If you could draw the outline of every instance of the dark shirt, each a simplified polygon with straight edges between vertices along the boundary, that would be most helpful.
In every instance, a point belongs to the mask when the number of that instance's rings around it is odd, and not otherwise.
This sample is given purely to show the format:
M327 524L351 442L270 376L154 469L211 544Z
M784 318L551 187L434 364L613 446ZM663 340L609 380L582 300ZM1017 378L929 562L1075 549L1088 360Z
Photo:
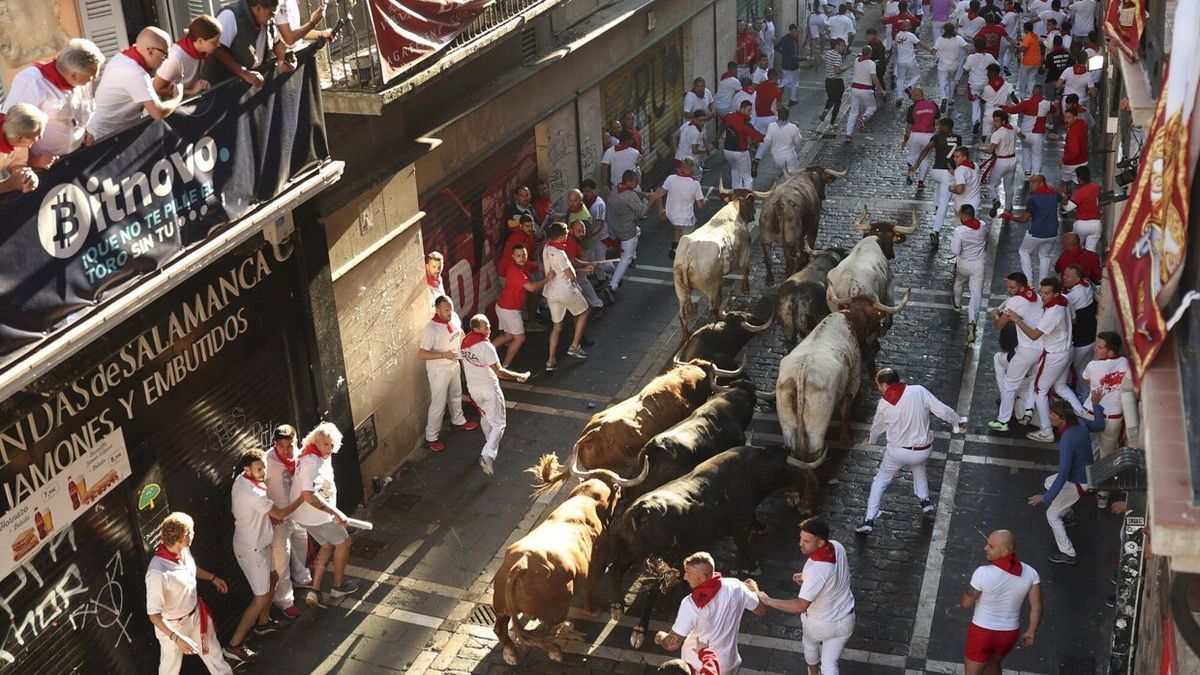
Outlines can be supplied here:
M1043 495L1043 499L1047 505L1055 499L1067 481L1083 486L1087 484L1086 468L1093 463L1092 445L1089 432L1099 432L1104 430L1105 422L1103 407L1098 403L1094 403L1094 421L1082 417L1078 418L1078 423L1067 427L1062 433L1059 442L1059 468L1056 478Z
M779 65L782 70L797 70L800 66L799 56L800 52L800 47L798 41L789 34L785 34L776 44L776 50L780 53L782 57Z
M1059 223L1058 214L1059 198L1058 193L1048 188L1045 192L1034 192L1029 195L1026 206L1026 210L1031 216L1028 234L1032 237L1045 239L1058 237L1059 231Z
M1063 72L1072 65L1071 55L1066 49L1059 51L1052 50L1046 54L1045 61L1046 78L1044 82L1051 83L1056 83L1060 79Z
M871 58L876 64L876 74L882 84L887 65L887 52L881 40L875 42L867 42L867 45L871 47Z
M962 145L962 139L961 135L955 134L944 134L937 132L932 136L931 141L934 145L933 154L933 169L943 169L950 170L950 156L954 148Z

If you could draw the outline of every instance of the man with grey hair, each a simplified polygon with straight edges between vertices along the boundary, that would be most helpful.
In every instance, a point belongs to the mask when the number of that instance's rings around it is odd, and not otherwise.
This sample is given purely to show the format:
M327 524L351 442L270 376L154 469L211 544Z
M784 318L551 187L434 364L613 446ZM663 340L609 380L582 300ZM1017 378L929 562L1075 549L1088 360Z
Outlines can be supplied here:
M43 135L31 148L32 155L62 156L92 143L94 138L86 129L95 109L93 82L106 58L95 45L88 39L77 38L69 41L55 59L30 65L16 74L8 95L3 104L2 112L7 113L17 104L26 103L42 110L48 117Z
M52 165L55 157L46 155L30 157L29 148L41 138L47 122L47 115L39 109L27 103L19 103L12 107L7 114L0 114L0 193L14 191L29 192L38 188L39 180L33 169L37 168L44 169Z
M650 203L659 201L665 192L661 190L653 192L648 196L638 190L640 176L631 170L625 172L616 192L609 196L609 229L613 237L619 240L621 248L620 258L610 280L606 292L610 300L614 300L621 281L635 258L641 231L637 223L646 217ZM692 172L696 163L689 157L681 161L680 172Z
M182 99L182 91L177 89L172 99L163 100L154 87L154 74L166 58L170 42L168 34L159 27L145 27L138 35L135 44L113 56L105 70L96 91L96 110L87 128L94 138L100 139L133 126L140 118L143 111L153 120L160 120L173 112Z

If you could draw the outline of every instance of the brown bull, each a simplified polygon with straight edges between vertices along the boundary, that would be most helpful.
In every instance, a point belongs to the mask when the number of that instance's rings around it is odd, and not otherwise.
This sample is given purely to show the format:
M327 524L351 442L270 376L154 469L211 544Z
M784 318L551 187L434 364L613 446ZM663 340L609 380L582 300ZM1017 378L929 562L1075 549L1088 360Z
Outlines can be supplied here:
M593 593L607 566L609 557L608 529L625 481L605 469L582 472L573 466L573 473L583 481L572 491L570 497L554 510L547 519L507 548L504 559L493 580L493 607L497 616L494 630L502 645L505 663L517 665L516 643L536 646L546 651L552 660L562 663L563 653L556 641L570 631L567 615L577 584L583 586L585 611L593 612ZM529 631L521 623L536 618L540 626L534 631ZM510 618L512 622L512 636L508 635Z
M777 240L783 248L786 276L793 274L807 262L807 258L800 260L802 242L806 242L808 247L815 247L822 207L826 194L826 185L845 175L846 171L838 172L814 165L789 174L771 190L770 196L763 201L759 223L761 230L760 238L763 250L767 284L774 285L774 278L770 262L770 248Z

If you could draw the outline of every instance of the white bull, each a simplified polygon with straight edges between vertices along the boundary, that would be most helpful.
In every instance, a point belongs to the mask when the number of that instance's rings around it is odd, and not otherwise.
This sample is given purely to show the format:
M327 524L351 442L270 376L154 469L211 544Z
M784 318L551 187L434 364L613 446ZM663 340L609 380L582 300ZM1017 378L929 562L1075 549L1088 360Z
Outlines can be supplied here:
M828 273L826 290L827 302L832 313L839 310L837 298L851 298L864 295L885 304L892 303L892 285L893 277L889 261L895 254L895 244L903 242L908 234L914 233L918 229L914 212L912 225L906 227L887 221L866 222L866 208L852 226L864 232L864 237L854 246L846 257Z

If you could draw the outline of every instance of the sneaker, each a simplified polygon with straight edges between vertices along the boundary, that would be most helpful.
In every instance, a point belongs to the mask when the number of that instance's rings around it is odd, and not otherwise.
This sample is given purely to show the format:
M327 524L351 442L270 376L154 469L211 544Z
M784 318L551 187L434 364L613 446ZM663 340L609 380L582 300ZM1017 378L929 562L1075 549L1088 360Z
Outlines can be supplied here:
M931 246L934 251L938 249L940 242L940 237L939 232L935 231L930 233Z
M947 101L944 99L942 99L940 105L940 113L944 115L946 113L947 107Z
M280 610L282 615L286 618L290 620L294 620L300 617L301 613L295 606L289 606Z
M488 477L494 476L493 460L491 458L481 457L479 463L480 467L485 475L490 476Z
M1018 418L1018 422L1022 425L1027 426L1031 426L1034 410L1032 409L1028 409L1028 408L1023 411L1021 416Z
M477 422L467 420L464 424L460 425L454 425L456 429L469 432L480 428Z
M320 595L315 591L309 591L305 596L304 601L307 606L315 608L324 607L321 601Z
M848 134L844 136L844 143L848 143L847 144L852 142L852 135Z
M923 180L918 180L917 183L917 191L921 191L925 189L925 181Z
M968 323L967 339L967 343L970 344L974 343L976 339L976 324L973 322Z
M867 117L860 117L857 124L859 129L865 131L867 127Z
M989 429L997 431L1005 432L1009 431L1009 425L1005 422L1001 421L997 419L995 419L988 422L987 425Z
M922 499L920 503L923 513L927 514L934 513L937 507L928 499Z
M244 644L242 645L225 647L222 651L225 658L236 663L247 663L256 659L258 654L249 649Z
M1105 605L1111 608L1115 608L1116 604L1116 595L1114 594L1106 597L1105 601Z
M282 626L280 622L272 619L271 619L264 623L256 624L252 630L255 636L263 636L280 630Z
M1097 492L1096 497L1098 509L1104 510L1108 508L1109 502L1109 494L1106 492Z
M557 366L556 361L547 361L545 365L545 372L554 372Z
M865 519L860 525L855 528L856 533L863 534L868 534L873 532L873 520L869 519Z
M913 183L912 173L906 173L905 180L906 185L911 186Z
M357 592L361 588L358 582L352 579L345 579L341 585L331 588L330 595L335 599L347 596Z
M1054 436L1053 432L1049 430L1039 429L1039 430L1027 433L1025 437L1036 442L1051 443L1054 441Z
M582 359L586 359L587 355L581 346L572 346L567 351L567 355L575 358Z
M434 440L432 441L426 441L426 447L433 452L438 453L445 451L445 445L439 441Z
M1059 551L1054 551L1048 555L1047 559L1052 563L1068 565L1075 565L1077 562L1077 556L1069 556Z
M527 333L539 333L548 331L548 327L540 322L531 320L531 321L525 323L524 328Z
M962 311L962 305L957 302L956 301L953 305L953 310L957 313L961 313Z

